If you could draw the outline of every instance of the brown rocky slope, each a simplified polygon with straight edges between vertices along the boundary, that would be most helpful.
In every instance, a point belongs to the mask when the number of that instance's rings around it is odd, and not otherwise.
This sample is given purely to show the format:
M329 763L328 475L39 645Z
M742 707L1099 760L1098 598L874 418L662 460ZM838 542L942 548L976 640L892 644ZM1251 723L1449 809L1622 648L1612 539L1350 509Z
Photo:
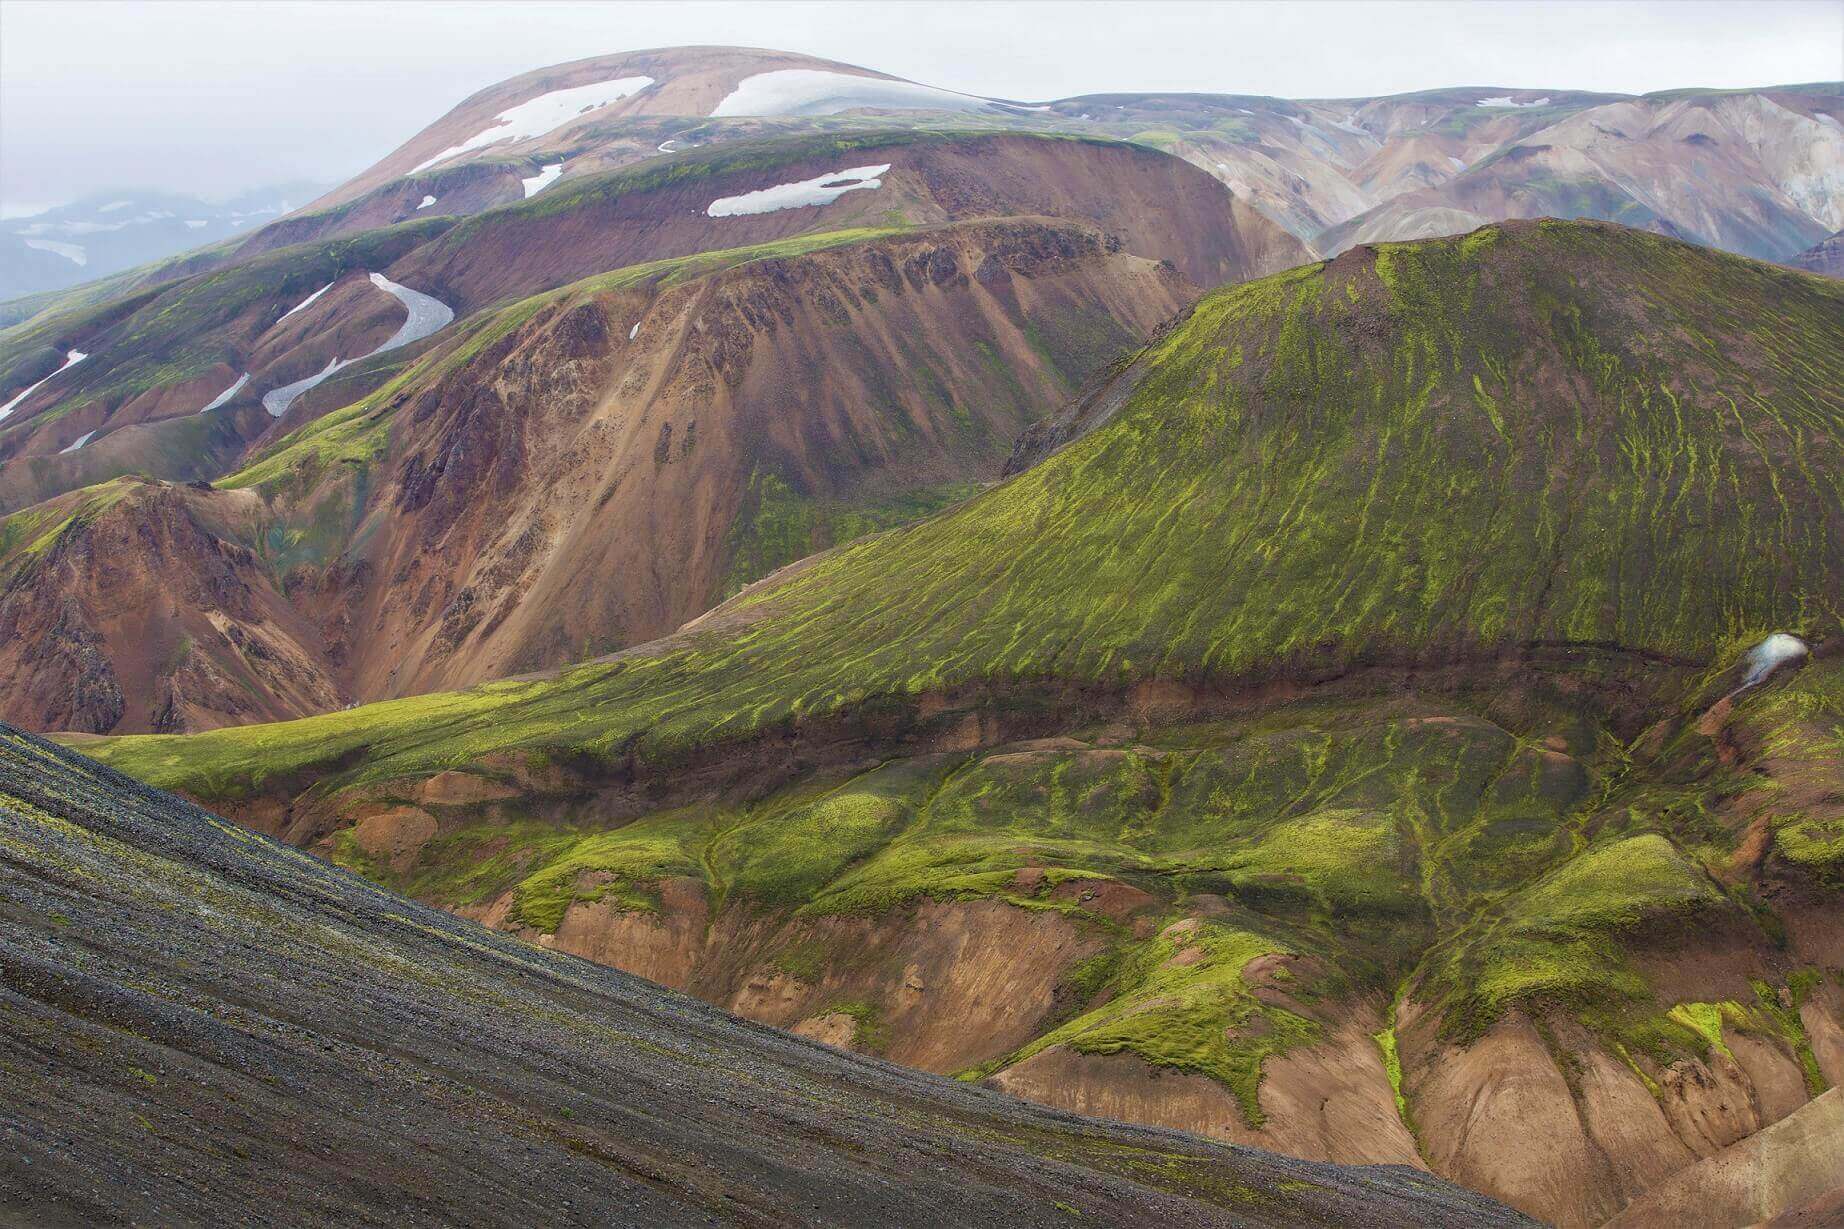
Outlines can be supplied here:
M1196 295L1191 282L1094 228L1037 218L875 235L700 276L683 265L583 287L512 309L453 344L474 353L431 352L427 374L332 419L213 491L122 480L17 513L0 607L16 624L7 717L40 728L171 731L327 710L349 697L371 699L471 683L617 648L667 632L773 568L850 536L930 510L995 478L1017 432ZM121 704L89 701L91 675L132 679ZM236 559L237 591L262 600L219 600L221 559ZM189 613L169 618L145 598L148 584L163 585ZM49 654L32 637L64 623L72 650ZM328 465L326 442L347 431L366 441ZM130 492L102 517L71 515L112 491ZM186 519L185 547L157 528L168 513ZM208 659L220 663L209 686L197 673Z

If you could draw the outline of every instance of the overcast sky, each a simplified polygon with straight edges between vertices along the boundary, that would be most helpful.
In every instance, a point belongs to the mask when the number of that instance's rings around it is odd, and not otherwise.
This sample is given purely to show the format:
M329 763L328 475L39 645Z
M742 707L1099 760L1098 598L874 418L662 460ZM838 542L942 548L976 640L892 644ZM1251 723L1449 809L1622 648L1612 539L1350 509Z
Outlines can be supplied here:
M1683 86L1748 86L1844 78L1844 0L1495 0L1038 3L587 2L513 3L434 0L205 3L96 0L0 0L0 215L19 215L104 189L146 187L219 195L296 178L338 182L374 162L470 92L527 69L595 54L693 43L740 44L803 51L962 91L1031 100L1105 91L1159 89L1324 97L1373 95L1450 85L1573 88L1636 93Z

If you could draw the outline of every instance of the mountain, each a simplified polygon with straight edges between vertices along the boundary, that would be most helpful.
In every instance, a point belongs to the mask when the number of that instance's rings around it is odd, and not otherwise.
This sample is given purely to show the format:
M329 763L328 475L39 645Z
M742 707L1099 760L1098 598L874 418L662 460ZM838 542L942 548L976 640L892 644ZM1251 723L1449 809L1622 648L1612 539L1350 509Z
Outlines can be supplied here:
M0 221L0 300L65 289L191 249L244 234L289 212L323 192L324 185L297 183L250 191L219 203L181 194L127 191L101 194L33 215Z
M428 196L466 211L521 197L523 180L554 164L565 178L769 133L873 122L913 129L937 124L1068 132L1132 141L1174 153L1221 180L1258 210L1319 251L1333 254L1354 243L1459 233L1495 219L1546 216L1605 218L1766 259L1784 259L1844 224L1844 199L1837 187L1844 162L1844 82L1733 91L1679 90L1637 97L1576 91L1461 87L1376 98L1293 100L1233 94L1115 93L1031 103L964 95L850 66L781 52L695 46L593 58L517 76L469 98L378 163L309 207L304 217L320 228L397 221Z
M1613 225L1543 221L1487 227L1459 239L1357 247L1330 261L1210 292L1023 442L1011 478L939 514L783 568L667 638L568 669L279 724L83 743L99 759L468 917L680 987L750 1017L1065 1107L1173 1126L1325 1160L1419 1165L1559 1225L1591 1225L1694 1180L1696 1162L1795 1114L1844 1075L1844 936L1838 933L1841 672L1844 290L1831 281ZM1810 1202L1807 1186L1775 1178L1756 1191L1750 1217ZM1816 1163L1844 1166L1844 1141L1819 1137Z
M127 477L54 497L0 521L0 673L9 679L6 716L52 729L178 730L325 711L346 702L479 681L653 638L709 608L739 586L815 549L937 508L997 477L1016 433L1197 294L1185 277L1084 225L1038 219L853 231L660 263L566 287L485 315L357 404L307 425L215 489ZM177 420L198 433L223 413Z
M733 47L679 47L597 57L523 73L469 97L358 176L254 235L109 279L112 296L307 240L350 234L437 214L472 215L589 176L736 142L855 131L1033 131L1124 140L1173 153L1222 181L1242 200L1316 251L1334 253L1353 243L1463 232L1492 219L1547 215L1607 218L1766 259L1786 259L1844 225L1837 175L1844 158L1844 82L1733 91L1679 90L1637 97L1564 90L1453 87L1375 98L1292 100L1250 95L1143 92L1087 95L1039 103L973 96L794 53ZM88 288L79 296L37 296L0 309L7 324L95 298Z
M1796 267L1833 277L1844 277L1844 230L1832 235L1791 258L1786 262Z
M560 186L543 196L463 221L441 217L301 244L12 329L0 349L24 369L0 433L0 625L20 631L0 660L9 680L5 716L36 728L175 730L302 713L558 664L664 634L745 583L814 549L934 508L996 477L1016 435L1211 283L1292 264L1300 245L1178 159L1122 143L1013 134L875 133L742 144ZM710 209L876 157L878 174L835 196L762 210ZM149 584L193 597L169 618L143 599ZM211 481L235 496L147 484Z
M28 1224L213 1224L230 1208L270 1206L289 1224L526 1223L653 1225L752 1223L960 1225L999 1217L1018 1225L1107 1224L1328 1225L1391 1220L1450 1226L1529 1223L1485 1199L1410 1172L1350 1169L1228 1149L1183 1135L1078 1119L752 1026L640 980L518 943L401 899L9 727L0 727L0 914L3 918L0 1074L12 1140L0 1162L0 1217Z
M1442 182L1401 194L1314 237L1313 243L1328 254L1360 242L1454 233L1494 219L1546 216L1604 218L1764 259L1788 258L1844 224L1844 204L1836 186L1844 180L1844 83L1753 91L1680 91L1612 102L1578 111L1499 145Z

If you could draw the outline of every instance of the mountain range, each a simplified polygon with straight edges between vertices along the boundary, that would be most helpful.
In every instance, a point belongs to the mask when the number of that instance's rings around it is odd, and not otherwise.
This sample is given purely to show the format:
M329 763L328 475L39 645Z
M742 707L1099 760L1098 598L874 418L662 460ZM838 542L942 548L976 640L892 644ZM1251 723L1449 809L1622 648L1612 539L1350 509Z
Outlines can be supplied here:
M320 196L325 185L295 183L249 191L223 201L210 201L184 194L138 191L103 194L34 214L0 221L0 299L10 300L72 288L86 282L243 234L293 211L298 203ZM0 303L0 322L9 323L19 308L13 303Z
M349 926L482 995L504 996L507 960L571 980L571 1002L676 1012L744 1072L771 1035L532 946L612 966L758 1022L984 1090L828 1057L845 1101L917 1080L907 1114L1032 1114L997 1093L1110 1119L1255 1147L1335 1168L1249 1171L1240 1223L1488 1217L1450 1182L1557 1225L1824 1223L1844 1170L1843 751L1844 283L1821 275L1844 214L1844 86L1625 96L1473 88L1328 103L1217 95L1097 95L1048 103L971 97L791 53L686 47L561 64L484 89L332 193L244 238L33 302L0 347L0 719L58 737L105 767L11 733L12 782L54 773L56 805L14 783L0 797L45 884L87 831L127 829L114 863L213 901L215 876ZM1120 1222L1162 1205L1108 1168L1093 1213ZM781 1113L752 1081L722 1132ZM826 1052L777 1039L798 1078ZM1214 1201L1216 1186L1160 1182L1170 1198ZM937 1190L925 1221L974 1206ZM379 989L379 1012L436 1011ZM554 1097L522 1076L495 1097ZM320 959L296 946L239 962Z

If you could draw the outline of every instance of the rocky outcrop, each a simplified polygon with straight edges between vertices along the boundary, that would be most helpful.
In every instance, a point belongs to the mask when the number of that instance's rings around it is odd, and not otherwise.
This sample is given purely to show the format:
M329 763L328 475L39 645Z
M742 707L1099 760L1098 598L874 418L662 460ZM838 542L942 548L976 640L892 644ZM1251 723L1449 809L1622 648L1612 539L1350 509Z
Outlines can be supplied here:
M44 530L0 558L0 675L10 680L0 704L4 718L38 727L86 732L174 732L335 708L343 702L333 669L312 626L293 608L258 555L238 538L251 533L249 497L124 479L99 493L80 492L21 516Z

